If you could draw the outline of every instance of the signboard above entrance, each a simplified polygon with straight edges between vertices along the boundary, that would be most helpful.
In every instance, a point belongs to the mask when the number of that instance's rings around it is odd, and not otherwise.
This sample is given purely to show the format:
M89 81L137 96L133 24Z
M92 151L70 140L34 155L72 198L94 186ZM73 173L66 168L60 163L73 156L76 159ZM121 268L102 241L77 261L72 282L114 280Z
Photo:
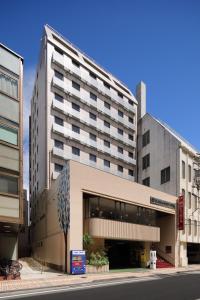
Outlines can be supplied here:
M150 203L156 205L168 208L173 209L175 210L176 206L176 204L169 202L165 200L159 199L154 197L150 197Z

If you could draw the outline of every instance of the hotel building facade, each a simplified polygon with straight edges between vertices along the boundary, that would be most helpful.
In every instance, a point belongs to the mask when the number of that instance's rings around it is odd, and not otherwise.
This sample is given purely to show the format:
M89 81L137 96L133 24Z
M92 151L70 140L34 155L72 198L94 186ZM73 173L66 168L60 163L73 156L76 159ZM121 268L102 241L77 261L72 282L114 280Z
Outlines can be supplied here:
M0 258L16 259L18 256L18 235L19 227L23 222L23 156L22 135L23 127L22 115L23 101L22 97L23 77L23 58L0 43Z
M82 249L83 234L88 233L95 239L95 245L103 248L110 249L109 258L111 268L116 266L121 267L116 260L116 254L124 259L123 267L137 266L139 253L145 252L149 260L149 251L152 246L167 260L175 266L177 261L176 250L176 223L175 212L176 197L139 185L135 183L136 171L137 111L137 99L126 86L73 45L53 29L47 25L43 35L31 106L30 127L30 188L32 249L34 257L53 267L60 269L64 269L64 240L62 231L59 225L59 189L61 185L64 171L62 167L67 166L67 172L64 186L68 189L67 193L70 209L70 224L67 243L67 266L69 272L69 256L70 250ZM142 97L143 87L138 88L138 97Z

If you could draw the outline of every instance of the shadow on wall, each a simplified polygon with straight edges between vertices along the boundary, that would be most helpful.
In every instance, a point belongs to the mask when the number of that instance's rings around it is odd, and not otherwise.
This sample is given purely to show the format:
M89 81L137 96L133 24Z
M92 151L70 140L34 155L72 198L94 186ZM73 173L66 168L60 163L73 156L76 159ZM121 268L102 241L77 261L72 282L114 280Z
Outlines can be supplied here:
M17 252L18 252L17 249L18 244L17 241L17 236L8 234L1 234L0 237L0 259L3 258L15 260L17 260L18 257L16 256L18 255Z

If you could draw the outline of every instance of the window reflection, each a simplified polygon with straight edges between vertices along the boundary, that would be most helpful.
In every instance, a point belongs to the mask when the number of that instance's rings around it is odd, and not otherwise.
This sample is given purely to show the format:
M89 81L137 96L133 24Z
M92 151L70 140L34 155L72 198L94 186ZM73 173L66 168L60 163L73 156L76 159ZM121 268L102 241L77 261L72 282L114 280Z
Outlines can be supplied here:
M86 204L87 209L86 216L92 218L101 218L132 223L144 225L155 226L156 224L156 211L146 208L118 201L116 201L100 197L96 197L91 195L87 195L85 201L86 199Z

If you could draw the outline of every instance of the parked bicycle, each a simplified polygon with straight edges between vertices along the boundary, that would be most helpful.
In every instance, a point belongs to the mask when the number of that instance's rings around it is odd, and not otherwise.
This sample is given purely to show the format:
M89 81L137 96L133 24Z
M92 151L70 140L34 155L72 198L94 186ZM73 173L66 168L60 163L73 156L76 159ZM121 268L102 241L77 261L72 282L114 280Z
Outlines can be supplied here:
M20 271L22 268L22 264L20 263L16 260L1 259L0 262L0 275L5 277L3 278L6 280L9 278L7 277L11 277L11 279L15 279L20 277Z

